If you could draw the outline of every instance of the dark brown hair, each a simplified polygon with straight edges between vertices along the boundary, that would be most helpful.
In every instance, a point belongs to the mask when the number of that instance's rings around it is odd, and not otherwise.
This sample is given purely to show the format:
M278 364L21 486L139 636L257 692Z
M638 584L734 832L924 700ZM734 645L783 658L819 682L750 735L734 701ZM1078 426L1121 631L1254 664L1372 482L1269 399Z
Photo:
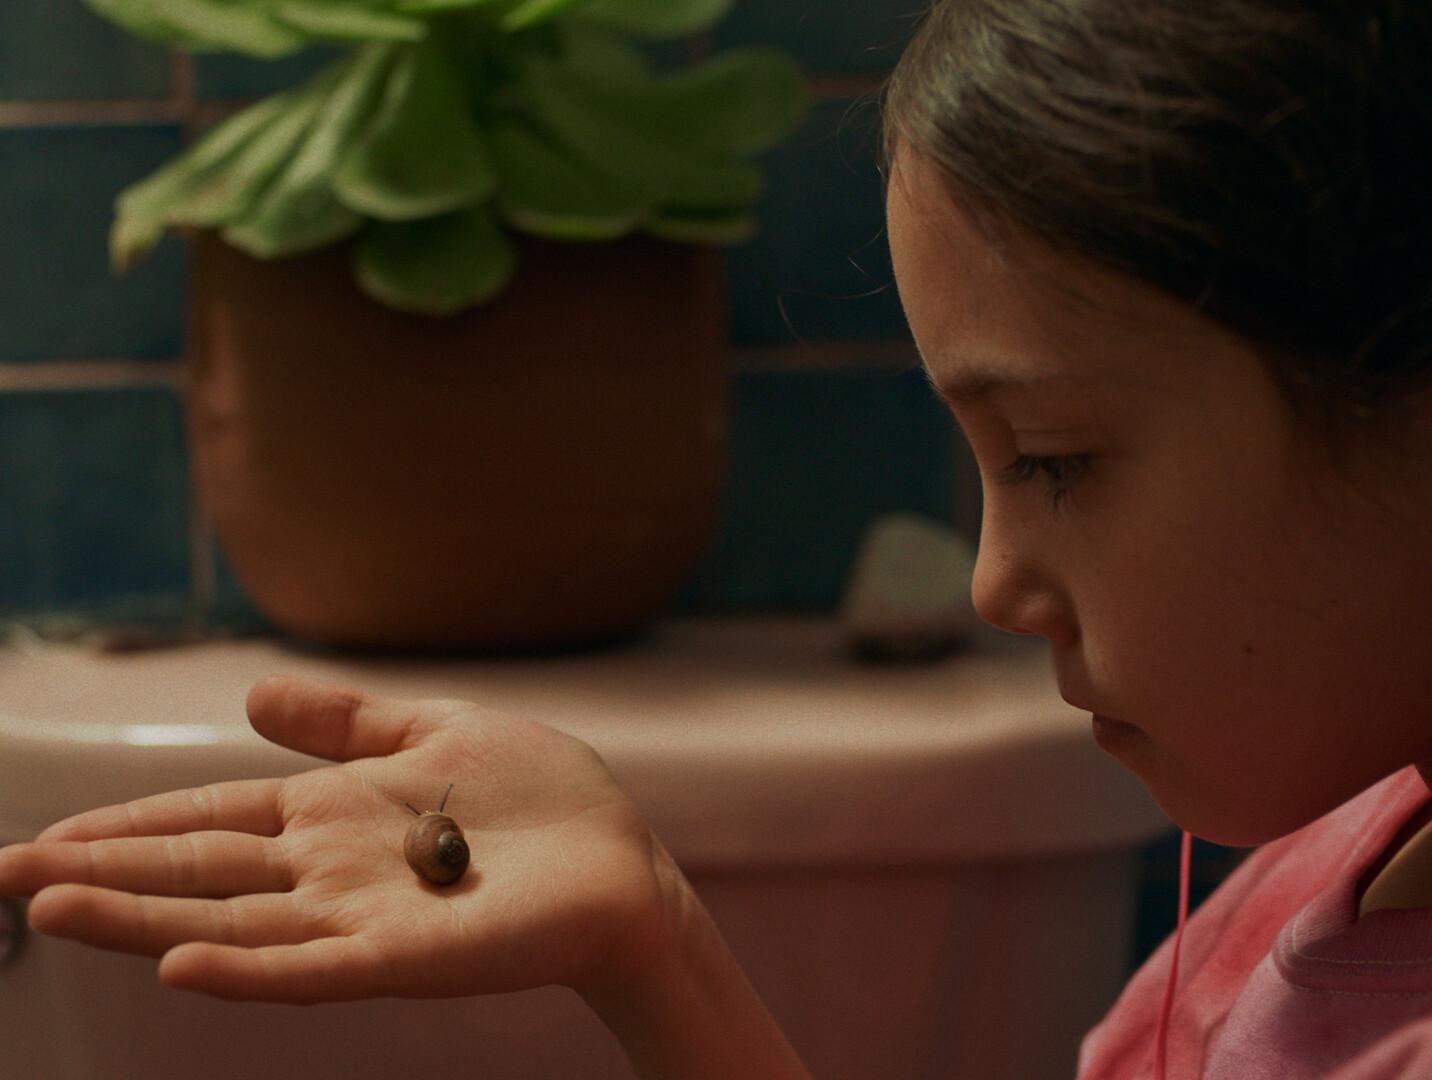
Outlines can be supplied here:
M935 164L953 196L990 235L1011 226L1052 247L1152 284L1254 341L1299 417L1343 421L1370 418L1432 380L1432 1L1388 0L935 0L885 89L885 160L902 144Z

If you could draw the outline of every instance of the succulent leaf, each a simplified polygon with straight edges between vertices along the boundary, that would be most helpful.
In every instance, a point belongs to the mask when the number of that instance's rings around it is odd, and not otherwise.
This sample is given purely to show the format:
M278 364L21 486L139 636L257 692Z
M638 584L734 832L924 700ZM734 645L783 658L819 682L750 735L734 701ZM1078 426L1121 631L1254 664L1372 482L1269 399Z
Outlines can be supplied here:
M723 161L692 163L690 169L673 171L671 184L667 190L664 206L669 210L677 208L701 212L726 211L748 207L759 200L764 191L764 176L760 168L746 161L725 160Z
M672 145L653 145L634 129L628 117L596 107L559 78L550 77L551 64L533 64L525 73L517 89L522 111L570 155L601 174L609 183L650 205L658 205L666 196L677 152Z
M657 203L667 202L702 169L725 169L731 159L768 147L791 130L805 110L805 91L799 71L786 57L762 50L747 50L725 55L689 72L657 78L634 78L629 73L536 60L531 62L518 83L522 99L538 123L575 156L617 183Z
M416 14L426 14L464 9L487 7L509 7L517 0L397 0L396 7L398 11Z
M381 105L370 126L338 161L333 178L334 192L346 206L385 221L413 220L485 201L495 191L497 180L488 146L474 125L463 82L438 46L428 42L402 47L387 84Z
M246 212L292 155L307 131L323 102L334 73L325 72L304 86L297 89L279 110L242 145L214 184L196 190L186 204L171 211L170 220L177 224L207 226L228 224Z
M739 243L749 239L756 230L756 221L750 214L702 215L665 214L654 219L646 225L644 231L659 238L678 242L723 245Z
M526 0L503 16L500 24L503 29L511 31L523 29L541 23L586 0Z
M270 258L294 254L322 247L358 230L364 217L338 201L331 188L332 168L367 118L393 60L393 46L380 44L369 46L340 63L342 75L319 106L301 145L254 203L224 231L224 239L258 257Z
M87 6L101 16L108 19L141 37L167 44L191 47L202 45L204 40L164 20L156 9L156 0L84 0Z
M152 0L153 9L157 17L170 26L190 36L197 48L226 50L263 58L275 58L296 52L308 43L305 35L275 20L265 5L258 5L249 0Z
M648 67L645 57L625 39L610 31L580 23L574 20L560 23L560 37L562 44L562 59L564 64L589 70L599 77L639 80L647 77Z
M493 297L508 284L516 268L516 257L511 243L488 207L470 207L448 214L411 222L375 222L362 236L355 248L354 267L359 286L377 301L398 309L432 315L448 315Z
M693 144L743 154L759 152L774 146L798 125L808 106L802 71L789 57L773 49L731 49L696 67L659 80L659 92L645 102L622 90L620 84L590 81L585 91L605 98L609 108L632 108L634 117L650 126L654 135L663 130L678 130Z
M596 173L566 155L535 132L510 121L495 128L492 137L500 181L498 206L506 219L521 231L551 239L574 241L592 241L612 239L629 233L650 214L647 205L612 186Z
M286 25L313 38L341 41L419 41L426 37L429 27L424 19L389 11L382 11L370 6L357 6L344 0L282 0L273 7L274 16Z
M121 191L115 202L116 217L110 236L111 262L117 272L125 272L153 247L180 209L197 201L210 201L206 194L228 184L226 171L241 147L260 129L285 110L289 102L281 95L259 102L212 129L186 151L144 179Z
M111 260L117 270L124 271L156 243L164 228L175 224L208 227L228 225L242 215L261 195L268 181L283 165L307 129L337 72L329 69L304 86L272 96L245 109L208 132L188 150L150 176L122 191L116 200L116 219L110 237Z

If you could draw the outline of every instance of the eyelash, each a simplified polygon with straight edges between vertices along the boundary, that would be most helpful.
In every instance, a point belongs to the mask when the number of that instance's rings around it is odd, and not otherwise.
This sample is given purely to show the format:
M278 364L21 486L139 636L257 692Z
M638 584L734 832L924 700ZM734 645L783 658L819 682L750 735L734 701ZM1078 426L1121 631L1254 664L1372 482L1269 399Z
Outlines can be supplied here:
M1003 485L1010 486L1027 482L1042 472L1047 479L1052 508L1058 510L1062 502L1069 494L1075 483L1087 473L1090 463L1090 454L1043 457L1020 455L999 473L998 482Z

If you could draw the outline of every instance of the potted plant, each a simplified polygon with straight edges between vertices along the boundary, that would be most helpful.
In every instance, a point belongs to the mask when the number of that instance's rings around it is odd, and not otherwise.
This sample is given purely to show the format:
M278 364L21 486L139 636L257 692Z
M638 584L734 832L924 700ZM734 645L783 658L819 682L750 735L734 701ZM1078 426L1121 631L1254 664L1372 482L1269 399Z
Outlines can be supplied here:
M725 15L728 0L88 0L93 8L136 32L182 48L278 57L319 41L352 46L306 83L250 105L203 135L185 153L118 196L110 256L122 271L174 226L193 237L187 422L198 487L235 575L259 608L285 630L329 645L531 650L627 635L671 601L710 543L725 471L725 322L717 245L748 237L763 178L752 158L790 133L806 107L801 73L786 56L764 49L731 50L680 69L653 66L643 41L689 37Z

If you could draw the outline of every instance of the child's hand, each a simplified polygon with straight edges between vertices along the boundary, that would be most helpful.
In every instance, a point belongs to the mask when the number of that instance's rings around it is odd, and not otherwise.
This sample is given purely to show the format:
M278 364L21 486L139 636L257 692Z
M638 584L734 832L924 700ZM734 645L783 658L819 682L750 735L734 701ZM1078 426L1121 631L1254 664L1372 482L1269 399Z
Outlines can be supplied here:
M583 743L546 727L459 702L380 699L310 681L271 679L254 686L247 704L254 729L278 744L344 764L279 779L227 782L79 814L48 829L37 841L0 850L0 894L35 895L28 915L34 928L106 948L163 957L158 971L164 983L228 998L307 1002L386 996L432 997L516 990L556 983L588 992L637 976L665 950L670 916L680 905L681 877L594 752ZM449 784L455 785L445 811L462 825L472 851L472 867L457 883L439 888L420 880L405 862L401 846L414 817L404 804L434 810Z

